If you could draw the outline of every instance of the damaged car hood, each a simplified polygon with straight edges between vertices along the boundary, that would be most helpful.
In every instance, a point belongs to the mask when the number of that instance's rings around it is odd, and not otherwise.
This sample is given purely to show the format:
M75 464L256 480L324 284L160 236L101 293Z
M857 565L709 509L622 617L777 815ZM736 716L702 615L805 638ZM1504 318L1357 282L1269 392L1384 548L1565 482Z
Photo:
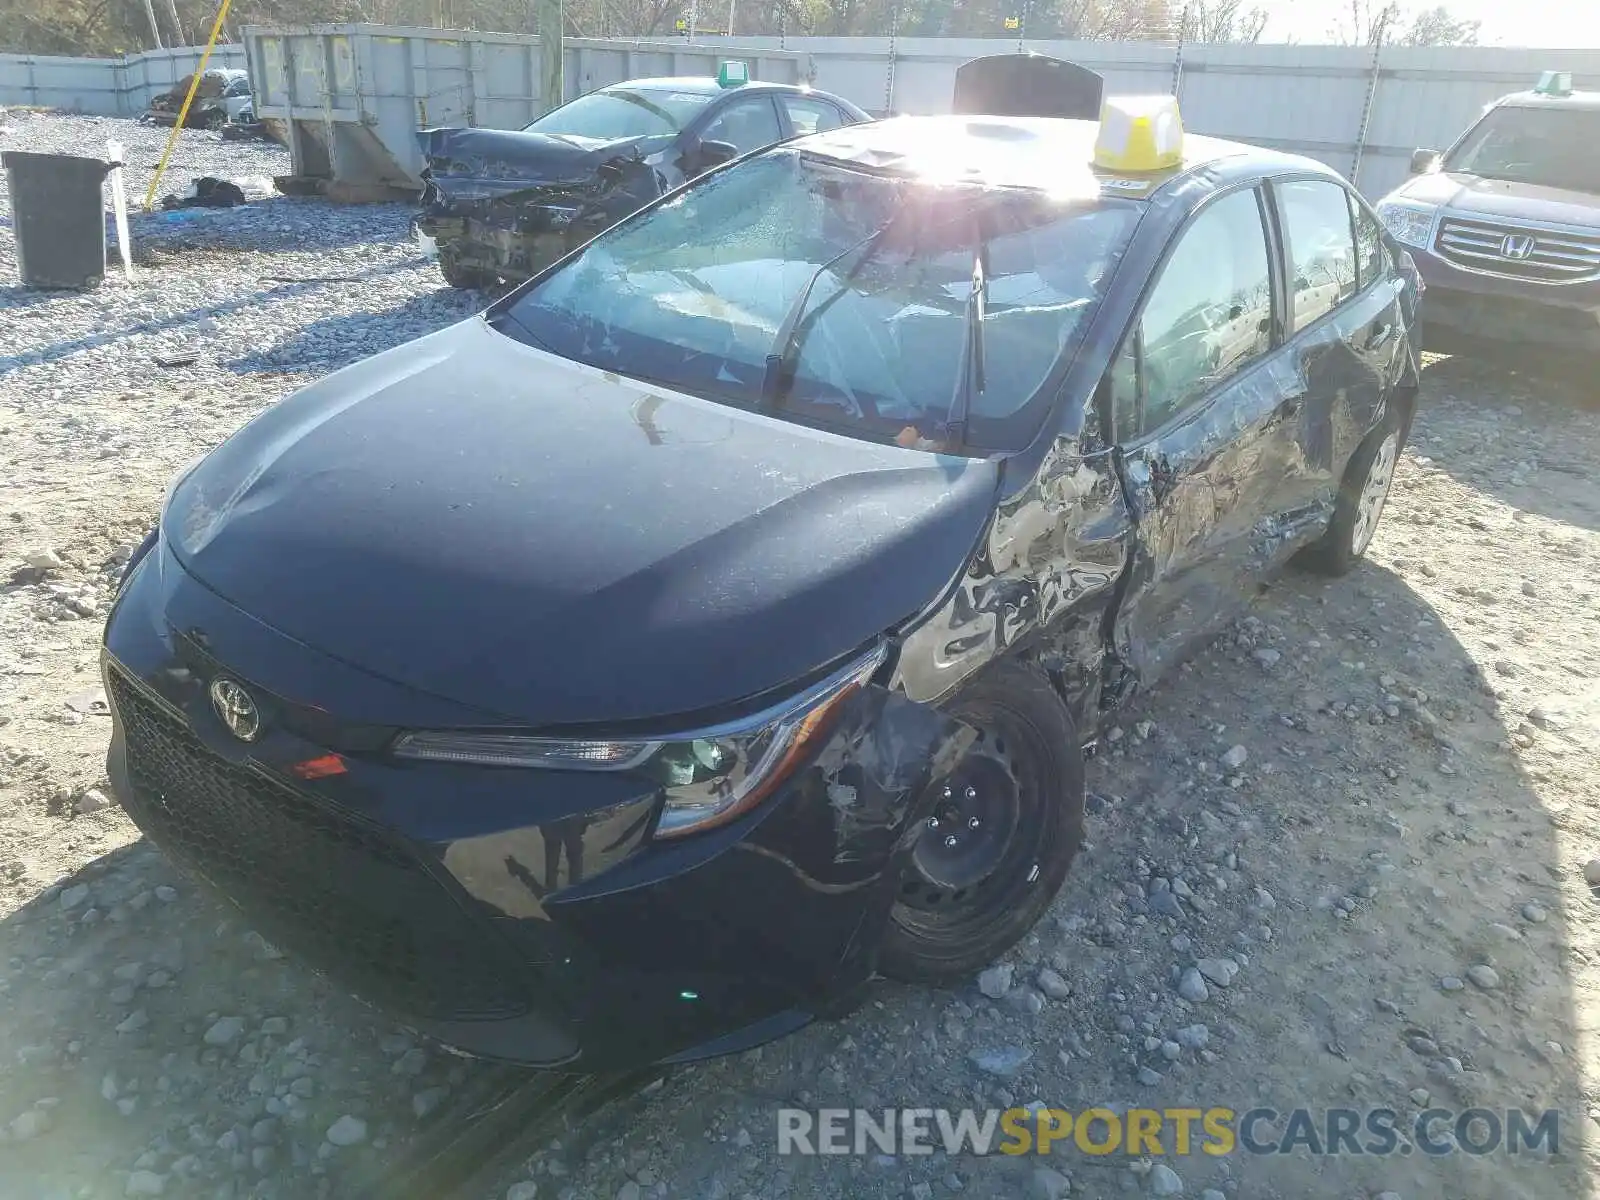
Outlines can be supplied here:
M707 712L782 688L858 647L932 603L974 549L990 511L999 469L992 463L865 442L664 390L566 361L503 336L476 317L336 373L269 409L209 455L175 487L162 521L163 536L186 569L219 595L292 638L393 680L533 726L610 723Z
M429 178L446 198L476 198L538 186L587 184L595 182L598 167L618 158L642 158L666 148L674 139L665 135L604 140L515 131L473 128L444 128L421 131L417 135Z

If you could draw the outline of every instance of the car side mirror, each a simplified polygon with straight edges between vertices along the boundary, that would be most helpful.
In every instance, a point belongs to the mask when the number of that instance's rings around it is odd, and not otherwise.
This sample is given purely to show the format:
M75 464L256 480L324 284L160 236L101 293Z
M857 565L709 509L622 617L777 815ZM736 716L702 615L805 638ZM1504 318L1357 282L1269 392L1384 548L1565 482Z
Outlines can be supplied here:
M1410 160L1410 174L1416 175L1432 173L1439 168L1441 156L1438 151L1418 148L1414 151Z
M737 146L730 142L714 140L706 140L699 143L695 156L700 171L707 171L739 156L740 151Z

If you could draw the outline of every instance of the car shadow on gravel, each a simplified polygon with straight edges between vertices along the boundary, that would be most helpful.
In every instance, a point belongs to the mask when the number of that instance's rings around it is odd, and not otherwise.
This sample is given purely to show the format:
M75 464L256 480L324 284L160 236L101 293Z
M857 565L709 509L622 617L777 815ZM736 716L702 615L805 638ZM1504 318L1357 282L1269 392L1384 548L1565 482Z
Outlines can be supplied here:
M1579 951L1568 922L1588 922L1587 899L1564 872L1559 837L1589 817L1542 793L1506 747L1512 737L1545 736L1504 727L1472 656L1418 591L1396 573L1370 565L1332 584L1292 573L1262 597L1249 617L1119 721L1109 751L1091 763L1088 844L1051 912L1006 961L1016 969L993 999L971 986L947 992L883 984L870 1005L839 1025L819 1025L763 1050L670 1079L624 1148L600 1154L576 1176L582 1195L613 1195L640 1144L669 1158L653 1172L689 1194L893 1197L960 1190L967 1197L1064 1195L1036 1157L775 1156L770 1145L779 1107L1008 1107L1038 1102L1067 1109L1274 1108L1281 1116L1255 1127L1257 1141L1276 1146L1292 1109L1308 1109L1324 1146L1329 1110L1393 1109L1407 1142L1420 1112L1465 1109L1560 1110L1561 1154L1372 1154L1252 1153L1175 1155L1169 1126L1164 1149L1188 1196L1214 1186L1229 1195L1339 1200L1358 1195L1566 1198L1582 1195L1583 1071L1572 978ZM1142 1191L1127 1154L1084 1155L1067 1140L1048 1162L1091 1197ZM1231 959L1239 975L1193 1003L1176 991L1184 971L1204 959ZM1218 762L1236 744L1249 753L1237 774Z
M1595 481L1600 452L1600 388L1595 385L1593 364L1584 369L1572 365L1487 362L1457 356L1430 363L1424 370L1424 402L1458 405L1469 426L1444 455L1435 455L1439 467L1473 488L1488 493L1518 509L1589 529L1600 529L1600 485ZM1429 454L1431 448L1412 446L1413 451ZM1485 396L1494 396L1498 404L1484 404Z
M331 372L460 321L481 311L486 306L483 293L442 288L418 295L390 309L344 314L303 325L292 337L222 365L238 374L279 373L286 371Z
M680 1071L631 1113L625 1135L538 1157L539 1195L611 1196L647 1172L677 1195L841 1197L1060 1195L1036 1158L901 1155L777 1156L773 1142L778 1107L1009 1107L1037 1101L1064 1108L1307 1108L1321 1127L1329 1109L1394 1109L1404 1132L1425 1109L1560 1110L1563 1154L1406 1155L1204 1154L1165 1158L1191 1195L1209 1187L1314 1200L1376 1195L1570 1199L1580 1194L1581 1071L1572 982L1575 942L1558 834L1590 818L1554 805L1505 746L1541 731L1503 726L1473 658L1427 601L1399 574L1372 565L1331 584L1294 574L1262 596L1253 613L1123 718L1092 770L1088 844L1052 910L1007 961L1016 969L999 996L883 985L859 1012L750 1053ZM6 1051L0 1055L0 1120L13 1140L0 1171L0 1195L341 1196L341 1181L381 1165L471 1068L422 1045L274 951L142 842L100 858L0 923ZM1081 1154L1065 1141L1048 1161L1090 1197L1121 1194L1130 1157ZM1184 969L1227 958L1238 974L1193 1002L1176 992ZM1284 1136L1282 1119L1254 1129L1261 1143ZM1236 744L1249 755L1238 771L1218 765Z

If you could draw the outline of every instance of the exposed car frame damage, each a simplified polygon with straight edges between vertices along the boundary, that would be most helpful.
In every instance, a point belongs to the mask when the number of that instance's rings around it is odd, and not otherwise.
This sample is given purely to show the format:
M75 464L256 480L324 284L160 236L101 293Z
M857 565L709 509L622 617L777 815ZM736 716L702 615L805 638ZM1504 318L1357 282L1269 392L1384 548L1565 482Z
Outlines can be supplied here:
M426 161L419 230L441 243L440 251L459 271L514 280L529 278L590 238L683 181L681 175L664 161L666 155L646 156L635 146L606 154L568 149L545 137L474 129L437 129L418 134ZM519 141L532 147L519 154Z

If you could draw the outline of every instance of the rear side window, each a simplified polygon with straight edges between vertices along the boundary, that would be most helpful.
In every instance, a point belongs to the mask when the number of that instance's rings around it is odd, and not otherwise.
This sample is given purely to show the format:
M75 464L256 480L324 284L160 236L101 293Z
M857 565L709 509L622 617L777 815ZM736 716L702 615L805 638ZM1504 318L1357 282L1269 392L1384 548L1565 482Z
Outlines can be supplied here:
M1292 329L1297 332L1327 314L1355 292L1357 284L1356 254L1349 201L1343 187L1327 180L1293 180L1275 184L1283 224L1290 266Z
M1356 226L1356 239L1358 276L1357 287L1363 289L1390 273L1392 265L1382 234L1381 226L1376 216L1352 194L1349 199Z
M1264 226L1257 191L1248 189L1222 197L1204 208L1183 232L1146 301L1140 320L1111 371L1111 401L1118 438L1135 437L1161 426L1266 352L1271 345L1272 281Z
M781 101L789 117L796 136L803 136L838 128L844 123L841 112L831 104L814 98L784 94Z

